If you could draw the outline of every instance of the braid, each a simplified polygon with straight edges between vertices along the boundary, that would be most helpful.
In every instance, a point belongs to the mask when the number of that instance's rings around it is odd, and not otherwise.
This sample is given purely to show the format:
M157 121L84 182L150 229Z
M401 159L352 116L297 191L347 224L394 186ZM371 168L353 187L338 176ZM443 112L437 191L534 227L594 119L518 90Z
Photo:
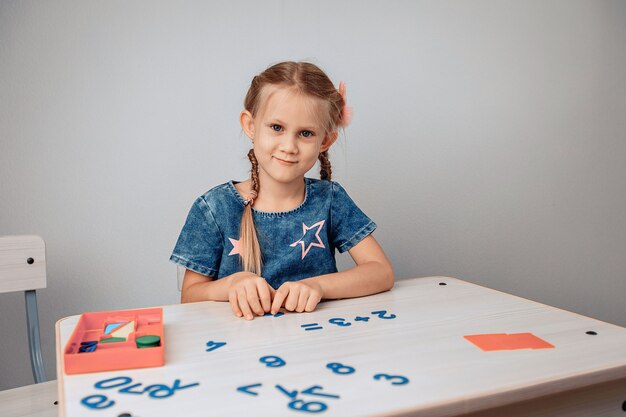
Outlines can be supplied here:
M245 205L240 226L240 238L241 258L243 270L247 272L251 272L260 275L261 273L262 257L252 211L252 207L257 196L259 188L258 169L258 164L253 149L250 149L248 156L252 166L251 173L251 190L245 201Z
M331 179L332 171L330 161L328 157L328 151L324 151L319 154L318 158L320 162L320 177L322 180L326 180L330 181Z
M254 153L254 149L250 149L247 156L252 166L251 171L251 186L252 190L258 194L259 189L258 168L258 162Z

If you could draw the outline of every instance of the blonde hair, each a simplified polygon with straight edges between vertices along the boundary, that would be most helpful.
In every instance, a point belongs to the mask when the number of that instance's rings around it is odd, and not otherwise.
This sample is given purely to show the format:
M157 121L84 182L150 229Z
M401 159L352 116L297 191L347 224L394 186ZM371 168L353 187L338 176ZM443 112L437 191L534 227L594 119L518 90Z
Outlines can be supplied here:
M327 110L321 119L325 135L336 131L341 121L342 112L345 103L340 93L326 74L318 67L312 63L287 61L272 65L260 74L254 77L244 100L244 108L251 113L253 118L259 114L267 100L266 87L271 86L293 88L299 93L322 99ZM258 176L258 163L253 149L249 149L248 156L251 163L251 194L247 198L240 225L240 242L242 267L244 271L260 275L262 266L262 255L253 217L252 208L260 186ZM332 172L327 150L319 154L318 158L320 162L320 179L331 181Z

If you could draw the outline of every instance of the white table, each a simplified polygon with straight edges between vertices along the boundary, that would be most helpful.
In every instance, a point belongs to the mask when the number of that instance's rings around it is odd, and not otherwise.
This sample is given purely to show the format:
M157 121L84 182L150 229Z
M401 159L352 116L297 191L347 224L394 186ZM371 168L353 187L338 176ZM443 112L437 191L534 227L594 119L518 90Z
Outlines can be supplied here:
M126 412L134 416L292 416L318 414L325 416L455 416L478 412L480 416L592 416L625 416L622 406L626 399L626 329L453 278L430 277L398 281L392 291L367 297L320 303L315 313L288 313L279 317L267 316L248 321L234 317L227 303L206 302L164 307L166 365L162 367L65 376L60 354L80 316L65 317L56 324L60 410L64 416L118 416ZM465 339L464 335L529 332L555 346L551 349L483 351ZM95 402L107 408L93 410L80 401ZM180 388L170 391L147 387L158 384ZM385 310L383 315L384 319L371 312ZM307 407L310 412L293 409Z

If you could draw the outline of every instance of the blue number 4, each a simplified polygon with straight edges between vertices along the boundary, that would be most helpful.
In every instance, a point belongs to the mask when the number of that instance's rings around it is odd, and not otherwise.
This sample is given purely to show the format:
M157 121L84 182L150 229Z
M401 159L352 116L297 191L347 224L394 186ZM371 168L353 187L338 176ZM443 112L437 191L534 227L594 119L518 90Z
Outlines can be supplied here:
M135 383L137 384L130 385L126 387L119 390L120 393L137 394L143 394L145 391L145 389L142 389L138 391L133 391L133 388L139 387L143 384L139 383Z
M298 391L296 390L290 391L286 389L280 385L276 385L276 388L284 394L290 398L294 399L297 397L298 393Z
M210 341L206 343L207 348L206 351L209 352L219 348L227 344L225 343L227 342L216 342Z

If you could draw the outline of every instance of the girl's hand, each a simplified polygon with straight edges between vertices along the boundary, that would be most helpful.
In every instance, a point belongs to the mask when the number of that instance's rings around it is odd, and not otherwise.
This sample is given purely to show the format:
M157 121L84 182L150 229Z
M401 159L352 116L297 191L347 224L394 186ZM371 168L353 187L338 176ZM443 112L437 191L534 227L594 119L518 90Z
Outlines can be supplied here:
M255 274L247 272L234 273L230 278L231 282L228 291L228 299L234 314L238 317L244 317L249 320L253 319L253 313L259 316L261 316L270 311L271 301L275 291L263 278Z
M316 281L304 279L300 281L286 282L279 287L275 292L271 308L271 314L276 314L283 305L287 311L308 312L313 311L321 300L323 296L323 292L322 288Z

